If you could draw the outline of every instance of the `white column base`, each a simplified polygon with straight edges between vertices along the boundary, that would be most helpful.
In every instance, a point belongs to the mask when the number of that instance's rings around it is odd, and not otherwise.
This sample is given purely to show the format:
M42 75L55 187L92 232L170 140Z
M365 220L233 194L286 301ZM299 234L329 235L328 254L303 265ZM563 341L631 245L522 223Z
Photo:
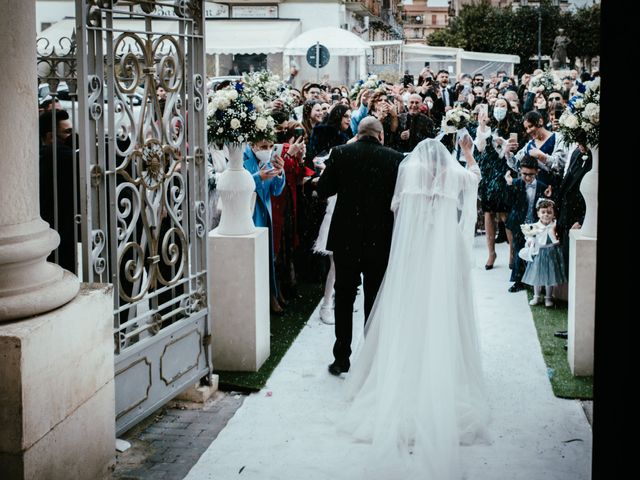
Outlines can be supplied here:
M0 225L0 322L9 321L40 314L60 307L75 297L79 289L79 278L55 264L46 262L45 258L59 243L59 234L50 228L47 223L39 219L14 225Z
M233 371L257 371L270 355L269 271L269 243L268 228L260 227L252 234L237 236L220 235L217 228L208 234L208 259L210 312L213 356L212 363L214 369Z
M579 230L570 230L570 237L568 324L568 347L567 351L570 368L574 376L586 376L593 375L594 347L595 305L596 270L597 238L584 238Z
M111 285L99 284L82 284L80 292L71 302L53 311L28 319L0 324L0 396L2 403L0 408L0 470L3 479L32 479L109 478L114 461L115 424L114 367L112 326L113 322L113 290Z

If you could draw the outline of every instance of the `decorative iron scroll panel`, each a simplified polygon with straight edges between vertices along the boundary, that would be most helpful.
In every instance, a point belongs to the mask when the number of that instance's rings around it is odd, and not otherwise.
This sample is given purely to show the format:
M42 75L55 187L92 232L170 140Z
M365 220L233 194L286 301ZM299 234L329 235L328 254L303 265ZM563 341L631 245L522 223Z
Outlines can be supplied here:
M116 360L116 409L118 434L127 429L209 371L206 248L205 130L204 31L202 0L153 1L84 0L77 2L79 65L79 113L81 137L81 200L83 215L83 270L87 282L109 282L114 284L114 337ZM170 20L158 10L160 6L173 8L175 16Z

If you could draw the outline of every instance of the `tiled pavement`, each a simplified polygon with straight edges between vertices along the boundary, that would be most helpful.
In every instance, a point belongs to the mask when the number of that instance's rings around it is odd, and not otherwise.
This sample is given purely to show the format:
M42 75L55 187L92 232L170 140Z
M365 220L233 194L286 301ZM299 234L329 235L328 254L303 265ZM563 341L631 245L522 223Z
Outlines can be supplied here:
M162 408L140 424L119 437L131 443L131 448L117 455L116 467L112 478L123 480L178 480L183 478L224 427L244 401L245 395L233 392L229 393L216 392L215 396L203 405L181 402L173 402Z

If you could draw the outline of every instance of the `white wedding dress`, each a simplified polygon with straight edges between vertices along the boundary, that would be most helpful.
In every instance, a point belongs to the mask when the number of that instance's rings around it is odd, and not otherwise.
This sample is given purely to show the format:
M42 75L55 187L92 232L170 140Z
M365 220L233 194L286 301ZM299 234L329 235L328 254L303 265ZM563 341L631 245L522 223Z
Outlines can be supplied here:
M350 404L339 424L339 429L349 433L359 440L371 443L371 463L364 477L370 479L421 479L444 480L461 478L459 444L486 440L485 428L489 414L484 392L470 270L472 266L471 252L477 215L477 190L480 174L477 166L466 169L459 164L442 144L432 139L425 139L401 162L391 208L396 213L388 268L366 327L364 339L359 345L345 385Z

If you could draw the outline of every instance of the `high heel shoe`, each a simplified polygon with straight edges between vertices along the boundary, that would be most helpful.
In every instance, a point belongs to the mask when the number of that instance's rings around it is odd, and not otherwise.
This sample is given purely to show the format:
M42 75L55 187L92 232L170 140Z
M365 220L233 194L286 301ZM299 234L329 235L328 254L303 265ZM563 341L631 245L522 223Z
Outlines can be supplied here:
M493 252L495 253L491 254L489 258L492 259L492 263L491 264L487 263L485 266L485 270L489 270L493 269L495 261L497 257L497 253Z

